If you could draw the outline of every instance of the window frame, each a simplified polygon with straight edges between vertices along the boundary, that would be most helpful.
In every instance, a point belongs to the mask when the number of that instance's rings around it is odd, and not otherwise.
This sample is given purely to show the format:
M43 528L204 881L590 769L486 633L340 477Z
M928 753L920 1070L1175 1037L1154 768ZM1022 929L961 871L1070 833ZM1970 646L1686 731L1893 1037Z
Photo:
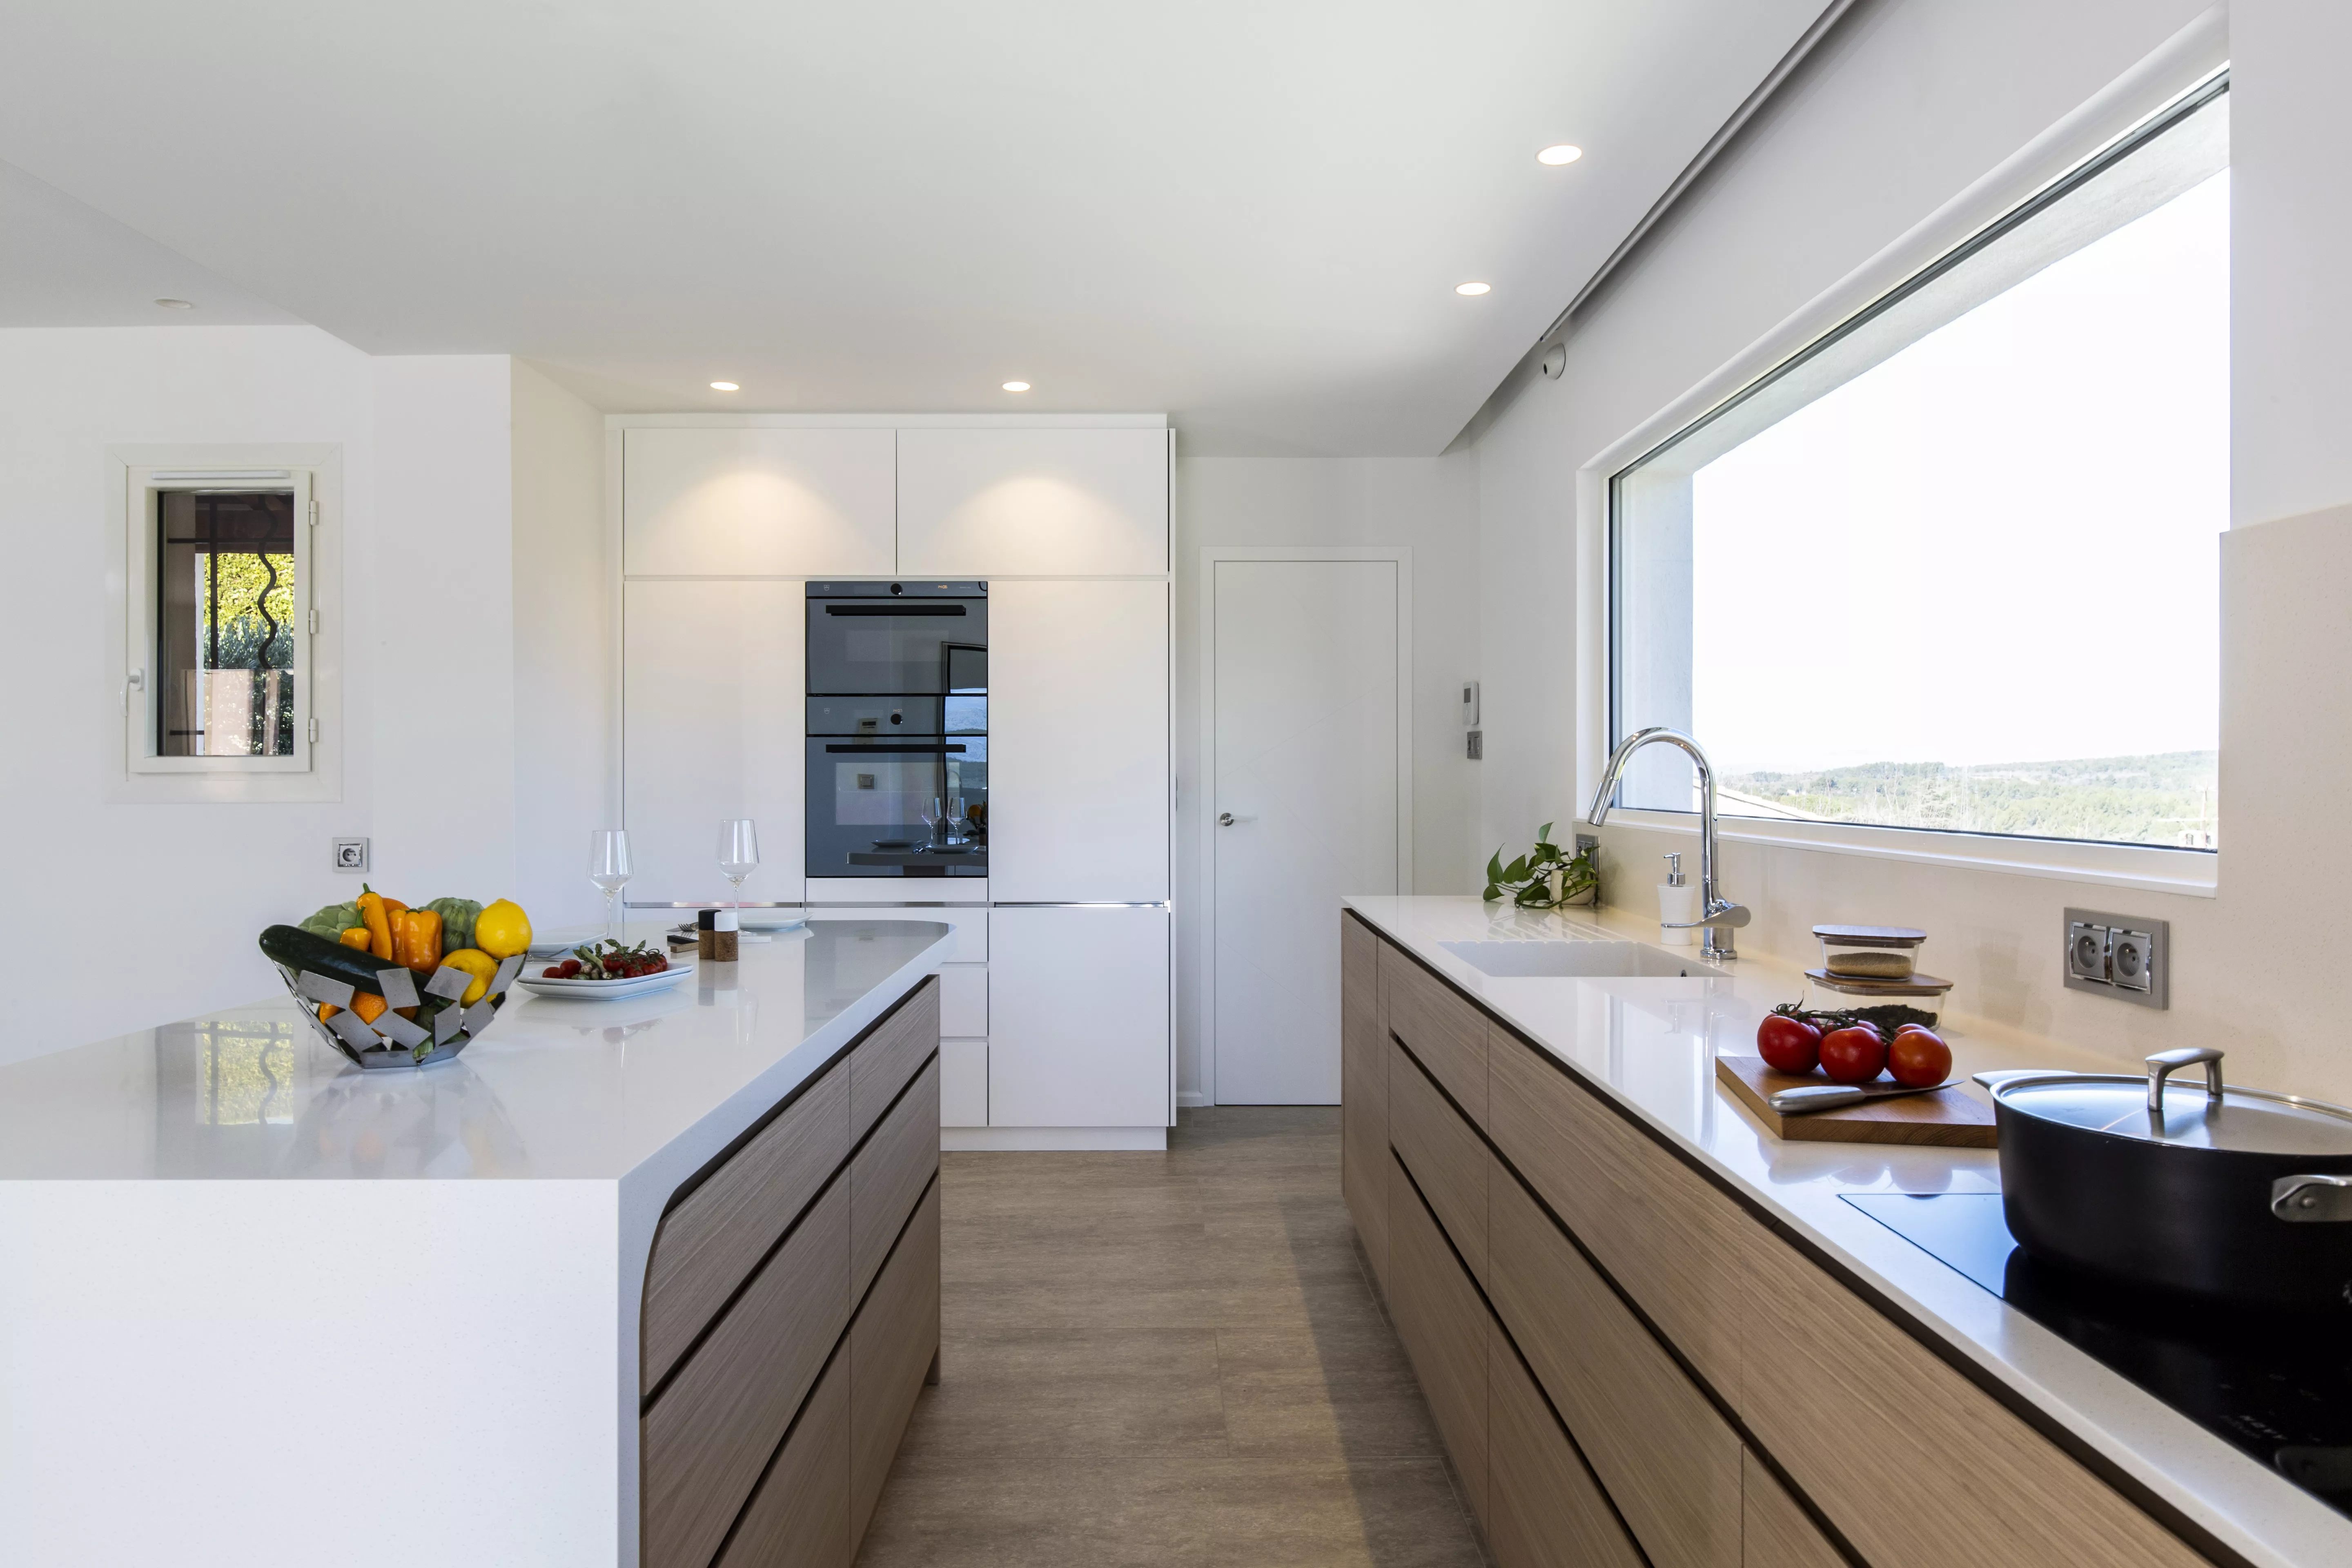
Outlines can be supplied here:
M128 510L136 539L126 540L128 604L131 640L127 655L125 753L129 771L139 774L265 774L310 773L313 765L311 670L313 542L317 518L315 473L306 468L230 469L142 468L130 468ZM295 578L291 595L293 617L294 752L285 756L162 754L156 750L163 658L156 605L161 579L159 500L166 493L216 489L276 491L283 488L293 494Z
M101 679L109 736L105 798L110 804L250 804L340 801L342 784L341 448L326 444L110 446L104 453L105 656ZM300 524L296 531L295 753L288 757L224 756L170 757L155 755L157 528L156 495L159 490L219 488L293 489Z
M1582 697L1598 721L1587 725L1578 767L1587 792L1598 784L1599 765L1623 733L1619 480L1631 470L1849 337L2230 91L2227 58L2204 62L2145 61L2145 73L2169 86L2129 79L2077 112L2006 165L1701 384L1582 466L1579 473L1580 552L1599 590L1585 600L1599 620ZM1844 822L1806 822L1725 815L1718 818L1718 837L1727 840L2203 896L2218 892L2221 850ZM1658 831L1697 834L1696 811L1613 806L1611 820Z

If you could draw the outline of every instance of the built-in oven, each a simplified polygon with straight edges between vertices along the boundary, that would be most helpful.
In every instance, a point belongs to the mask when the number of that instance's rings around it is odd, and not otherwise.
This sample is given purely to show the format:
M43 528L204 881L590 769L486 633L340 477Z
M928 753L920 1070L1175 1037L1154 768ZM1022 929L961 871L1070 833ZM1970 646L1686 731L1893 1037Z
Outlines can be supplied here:
M810 877L985 877L987 873L987 584L975 582L812 582L807 586L806 870Z

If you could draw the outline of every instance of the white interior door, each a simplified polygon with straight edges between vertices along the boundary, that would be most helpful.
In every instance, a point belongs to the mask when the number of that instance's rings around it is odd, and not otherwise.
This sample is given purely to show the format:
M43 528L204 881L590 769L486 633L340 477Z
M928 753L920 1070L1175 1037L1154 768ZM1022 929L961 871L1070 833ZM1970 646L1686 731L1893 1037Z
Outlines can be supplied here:
M1338 1103L1340 1094L1339 899L1345 894L1391 893L1399 889L1399 563L1393 561L1223 561L1213 569L1213 1089L1220 1104Z

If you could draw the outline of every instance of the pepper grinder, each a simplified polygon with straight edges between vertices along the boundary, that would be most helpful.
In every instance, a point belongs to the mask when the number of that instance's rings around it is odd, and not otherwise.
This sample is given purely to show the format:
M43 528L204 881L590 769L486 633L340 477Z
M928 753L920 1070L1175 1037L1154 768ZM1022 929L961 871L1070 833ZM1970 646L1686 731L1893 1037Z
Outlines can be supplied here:
M1662 945L1692 946L1697 938L1695 924L1700 918L1700 889L1690 886L1680 867L1681 854L1670 853L1664 857L1668 867L1666 880L1658 886ZM1678 923L1686 929L1669 929Z

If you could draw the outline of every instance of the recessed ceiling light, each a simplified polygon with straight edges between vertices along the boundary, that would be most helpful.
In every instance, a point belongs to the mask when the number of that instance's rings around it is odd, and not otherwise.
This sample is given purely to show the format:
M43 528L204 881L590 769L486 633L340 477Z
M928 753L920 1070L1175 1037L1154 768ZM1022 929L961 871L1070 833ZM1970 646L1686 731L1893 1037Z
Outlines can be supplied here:
M1012 393L1024 393L1031 390L1031 384L1024 381L1008 381L1003 384L1003 390Z
M723 392L733 392L740 390L739 384L724 381L714 381L709 384L712 390Z
M158 298L153 301L157 306L176 310L191 310L194 308L192 301L172 298Z
M1480 280L1458 284L1454 291L1459 295L1475 297L1486 294L1490 291L1490 285Z
M1558 144L1543 148L1536 156L1540 163L1554 166L1568 164L1580 159L1582 155L1581 148L1570 144Z

